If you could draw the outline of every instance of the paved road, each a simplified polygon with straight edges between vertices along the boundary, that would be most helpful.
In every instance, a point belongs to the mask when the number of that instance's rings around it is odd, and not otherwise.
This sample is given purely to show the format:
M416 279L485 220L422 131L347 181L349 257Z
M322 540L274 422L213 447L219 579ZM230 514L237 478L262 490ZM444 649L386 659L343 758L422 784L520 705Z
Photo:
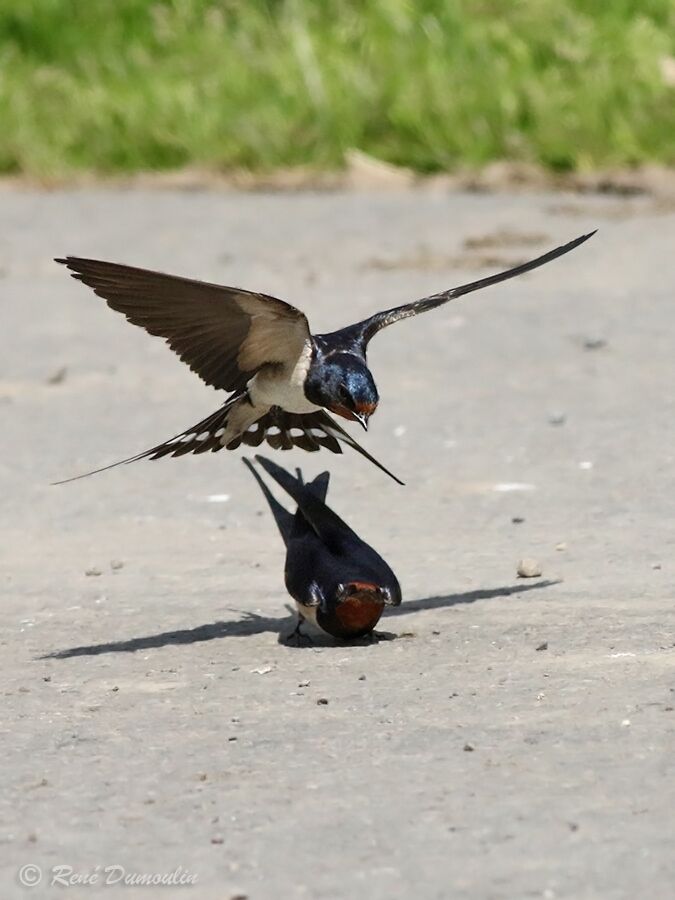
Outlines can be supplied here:
M675 212L644 198L423 193L274 195L200 192L88 191L44 193L0 192L0 492L0 572L3 678L0 849L3 898L63 896L53 876L80 878L119 874L197 876L196 887L129 887L117 897L285 898L597 898L672 897L675 874L674 650ZM316 330L328 330L385 307L520 261L596 226L595 239L562 262L385 332L372 344L371 361L383 397L366 445L408 483L401 489L356 455L278 455L312 474L330 467L332 504L393 564L404 588L404 605L381 624L392 638L375 645L287 648L277 639L289 626L280 541L257 488L235 453L137 464L59 488L48 483L146 448L210 413L220 401L161 344L127 324L50 260L65 253L99 256L268 291L301 305ZM17 871L24 863L40 866L43 880L30 893L19 886ZM519 558L534 557L544 570L540 580L515 577Z

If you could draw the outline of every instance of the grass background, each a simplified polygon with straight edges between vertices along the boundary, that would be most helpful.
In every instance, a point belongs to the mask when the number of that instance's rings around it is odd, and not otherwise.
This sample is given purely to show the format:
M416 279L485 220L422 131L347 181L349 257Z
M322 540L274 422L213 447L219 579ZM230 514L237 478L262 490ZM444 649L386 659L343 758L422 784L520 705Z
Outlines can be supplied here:
M496 159L526 160L559 170L580 170L653 161L675 164L675 0L253 0L0 0L0 171L55 177L83 170L105 172L174 168L189 164L260 170L304 164L322 168L340 167L347 149L357 148L379 158L425 172L480 165Z

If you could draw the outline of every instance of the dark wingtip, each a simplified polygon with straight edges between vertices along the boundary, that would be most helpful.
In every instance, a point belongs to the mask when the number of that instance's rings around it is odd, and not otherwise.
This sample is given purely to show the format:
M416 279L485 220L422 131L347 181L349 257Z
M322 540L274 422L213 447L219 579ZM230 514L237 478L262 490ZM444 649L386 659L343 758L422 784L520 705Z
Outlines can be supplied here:
M284 481L291 483L298 489L302 489L304 486L303 482L293 474L264 456L260 454L256 454L254 458L261 467L285 489Z
M267 488L259 472L254 465L250 458L243 456L241 460L252 475L261 488L266 494Z
M249 471L253 473L255 472L252 461L247 457L242 457L241 460L244 464L249 470Z
M259 454L255 454L254 459L271 475L274 471L281 472L291 478L293 478L283 467L279 466L271 460Z

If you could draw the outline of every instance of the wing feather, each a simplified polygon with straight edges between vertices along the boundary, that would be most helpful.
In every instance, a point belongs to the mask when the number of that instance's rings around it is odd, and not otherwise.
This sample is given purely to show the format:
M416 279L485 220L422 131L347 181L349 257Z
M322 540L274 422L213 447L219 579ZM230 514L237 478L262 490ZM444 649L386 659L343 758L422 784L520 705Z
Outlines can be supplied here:
M75 278L92 288L94 293L106 300L110 308L125 315L129 322L145 329L149 334L163 337L175 353L208 384L227 391L241 391L253 374L268 364L295 364L311 334L304 314L286 302L267 295L113 263L76 257L55 260L67 266Z
M350 332L358 333L364 348L370 339L380 330L400 320L426 312L462 295L467 294L518 276L544 265L574 249L586 241L597 232L594 231L583 235L532 260L496 274L422 298L416 301L374 314L368 319L350 328Z

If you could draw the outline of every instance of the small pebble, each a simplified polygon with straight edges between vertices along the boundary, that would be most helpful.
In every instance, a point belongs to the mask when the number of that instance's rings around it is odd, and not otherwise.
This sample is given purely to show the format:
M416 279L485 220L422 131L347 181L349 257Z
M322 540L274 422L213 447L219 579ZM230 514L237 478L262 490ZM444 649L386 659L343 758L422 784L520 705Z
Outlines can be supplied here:
M85 570L85 576L94 577L102 575L102 570L96 567L91 567Z
M554 412L549 415L548 420L549 424L553 426L561 426L565 424L566 420L566 414L561 412Z
M67 366L63 366L58 369L54 371L51 375L47 377L46 384L51 385L58 385L64 382L66 378L68 371Z
M566 551L567 547L567 545L565 542L561 542L557 544L556 543L555 550L561 552Z
M544 641L534 649L539 652L540 651L544 651L548 649L548 642Z
M309 680L303 680L298 683L298 687L301 688L307 687L311 684Z
M117 686L113 686L111 689L112 692L116 692L119 691L119 687Z
M523 578L529 578L540 577L542 574L542 569L538 562L531 558L524 558L519 561L517 568L517 576Z
M586 337L583 341L583 348L586 350L596 350L601 349L607 346L607 342L606 339L597 337Z
M328 705L329 701L327 698L319 698L317 701L317 705Z
M515 516L511 519L512 524L521 524L525 522L525 517Z
M217 845L222 844L224 843L224 839L221 835L216 835L211 838L211 843Z
M113 571L114 571L122 569L124 566L124 562L121 560L116 560L118 559L110 561L110 566Z
M359 682L360 681L364 681L366 680L366 676L367 675L363 674L358 677Z
M476 749L475 748L472 744L468 743L466 743L462 749L466 752L472 752Z
M50 675L46 675L48 676L43 676L42 680L45 682L51 682L52 678Z
M237 737L235 736L230 736L228 739L229 742L233 742L237 741Z
M47 779L43 777L40 781L33 785L31 785L26 789L31 789L35 788L44 787L49 785L49 783Z

